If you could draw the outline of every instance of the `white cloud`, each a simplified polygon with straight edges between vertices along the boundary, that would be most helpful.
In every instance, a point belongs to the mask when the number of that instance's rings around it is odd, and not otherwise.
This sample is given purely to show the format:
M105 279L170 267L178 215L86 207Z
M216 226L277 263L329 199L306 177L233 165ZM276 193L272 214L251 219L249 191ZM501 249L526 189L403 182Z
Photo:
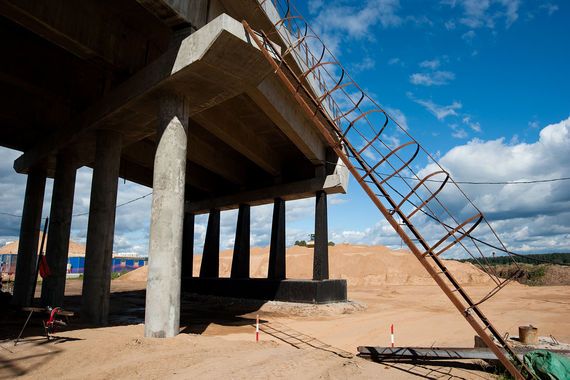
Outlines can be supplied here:
M452 130L452 137L455 138L460 139L464 139L468 137L468 133L462 128L460 127L456 124L451 124L450 127Z
M540 127L540 123L536 120L533 120L528 122L528 127L534 129L536 129Z
M456 28L456 24L453 20L449 20L445 22L444 25L447 30L454 30Z
M307 5L310 13L313 14L317 12L322 8L324 4L324 0L310 0Z
M472 116L466 115L465 115L462 120L463 124L464 124L467 126L473 131L478 133L482 132L482 129L479 122L474 122L471 117Z
M439 105L435 103L431 100L416 99L412 97L415 102L423 106L427 110L431 113L439 120L443 120L450 116L458 116L457 111L461 109L462 105L460 102L456 101L449 105Z
M540 7L541 9L545 9L547 12L549 16L559 10L559 6L555 4L549 2L544 4L543 3Z
M409 128L406 115L399 109L395 108L386 108L386 111L404 130L408 130Z
M410 76L410 82L415 85L432 86L439 86L448 84L451 81L455 79L455 75L453 72L445 71L434 71L436 72L422 73L415 73Z
M374 33L371 32L374 27L390 28L400 26L405 20L399 15L400 5L399 0L368 0L354 5L344 2L328 3L325 7L321 1L311 1L309 4L309 10L313 17L311 21L311 25L317 33L326 43L329 48L337 55L341 55L341 46L343 42L362 39L373 40Z
M471 42L476 36L476 35L475 31L471 30L470 30L466 32L461 36L462 39L468 42Z
M332 32L337 33L345 33L352 38L361 38L366 36L369 32L370 28L378 24L385 28L398 26L402 23L402 19L398 14L399 6L399 0L368 0L360 6L349 6L341 3L337 4L330 4L325 7L312 8L318 11L316 18L316 25L320 30L328 33Z
M460 0L463 10L463 14L459 21L463 24L474 29L484 27L494 29L498 21L504 20L505 27L509 28L519 17L520 0Z
M498 20L504 20L506 28L510 27L519 17L520 0L458 0L456 1L442 1L441 3L449 6L453 8L458 5L460 5L463 13L459 19L460 23L474 29L484 27L494 29Z
M331 237L334 242L341 243L359 244L380 245L387 246L395 249L400 247L401 243L401 238L396 233L386 220L383 219L374 224L374 225L363 230L337 230L331 231Z
M505 7L505 11L506 25L507 28L511 26L518 18L519 17L518 12L518 10L520 6L520 1L518 0L501 0L502 5Z
M388 60L388 65L391 65L402 64L402 60L401 62L400 58L392 58Z
M546 183L493 185L460 185L463 189L485 215L508 248L516 252L530 253L547 252L568 252L570 248L570 194L567 190L568 181ZM570 177L570 118L548 126L541 131L537 142L508 144L504 139L486 141L475 139L463 145L455 146L438 160L456 181L494 182L517 181L527 181L566 177ZM359 230L347 229L333 232L333 241L361 244L380 244L398 248L402 242L384 219L370 227ZM450 210L460 223L477 212L453 186L448 184L438 197ZM446 233L428 218L418 212L413 220L415 226L428 241L435 242ZM491 243L497 243L490 229L483 223L475 229L472 235ZM419 172L420 178L439 169L432 163ZM433 201L423 209L440 216L437 202ZM444 257L465 257L465 252L451 249ZM479 245L486 254L490 255L495 249ZM465 239L464 243L472 249L472 243Z
M463 185L464 189L477 206L489 217L512 249L527 251L570 250L570 243L565 237L570 231L570 194L567 190L568 181L527 184L483 185ZM570 177L570 118L557 123L549 125L541 130L538 141L531 143L506 143L504 139L486 141L475 139L464 145L457 146L443 155L439 162L452 176L456 181L494 182L521 181L531 181L566 177ZM433 172L437 168L431 165L421 171L422 175ZM451 205L458 204L457 198L449 196L446 200Z
M150 219L150 207L151 197L150 196L119 208L116 214L114 250L122 252L134 252L146 254L148 250L148 230ZM26 175L16 174L12 168L13 162L21 153L5 148L0 148L0 211L21 215L26 184ZM71 239L81 243L85 243L87 230L88 215L84 215L89 211L92 170L85 167L77 170L73 209L73 215L71 229ZM117 205L150 193L150 189L130 182L124 183L121 179L118 186ZM20 219L0 214L0 241L15 240L19 238ZM42 220L49 216L50 210L53 180L47 179L42 214Z
M423 68L428 68L433 70L437 69L440 65L440 60L438 59L434 59L432 60L426 60L419 63L419 66Z
M355 72L359 72L369 70L374 68L376 64L376 63L373 59L369 57L365 57L362 61L358 62L357 63L352 65L353 69Z

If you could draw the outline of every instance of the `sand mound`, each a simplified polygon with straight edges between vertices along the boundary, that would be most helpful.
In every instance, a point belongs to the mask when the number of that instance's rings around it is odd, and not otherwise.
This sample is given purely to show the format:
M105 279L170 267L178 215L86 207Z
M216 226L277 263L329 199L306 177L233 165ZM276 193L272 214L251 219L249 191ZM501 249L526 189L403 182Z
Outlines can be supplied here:
M77 243L70 240L69 243L69 248L68 250L69 256L84 256L86 248L84 244ZM17 254L19 246L19 240L7 244L0 248L0 254ZM43 234L41 231L38 242L38 252L41 247L42 236ZM44 253L45 251L45 244L47 244L47 233L46 235L46 241L44 244Z
M129 272L118 277L115 281L129 281L133 282L142 281L147 281L148 267L147 265L144 266L139 268L135 270Z
M338 245L330 248L329 255L330 278L345 278L350 286L412 285L434 285L433 281L418 261L408 250L392 250L386 247L378 246ZM312 278L313 248L295 247L287 249L287 278ZM471 264L452 261L446 261L446 265L460 283L468 285L487 284L491 281L488 276ZM268 248L262 248L257 247L251 249L250 273L253 278L263 278L267 276L268 260ZM220 252L220 277L228 277L231 270L232 250ZM122 276L117 280L126 281L146 281L147 268L143 267ZM194 255L194 275L198 277L201 259L201 255Z

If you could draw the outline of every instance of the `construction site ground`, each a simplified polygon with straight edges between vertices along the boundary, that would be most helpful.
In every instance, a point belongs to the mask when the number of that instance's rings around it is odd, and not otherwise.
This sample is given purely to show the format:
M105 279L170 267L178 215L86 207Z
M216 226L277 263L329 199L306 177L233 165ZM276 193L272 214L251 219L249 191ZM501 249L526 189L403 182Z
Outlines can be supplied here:
M377 266L378 277L374 280L349 281L349 303L319 306L221 299L185 295L181 319L182 333L174 339L148 339L143 337L145 277L136 272L112 282L111 326L104 328L84 328L77 320L48 343L42 337L39 317L34 319L25 334L25 340L14 347L11 340L25 321L25 313L6 313L1 318L0 379L22 376L26 378L203 378L375 378L404 379L413 378L474 379L495 378L476 362L470 361L432 364L374 363L355 357L356 347L362 345L388 346L390 341L390 325L395 324L396 346L436 346L473 347L473 332L436 285L425 284L411 276L398 285L381 271L388 268ZM552 335L560 341L570 341L570 286L531 287L514 283L484 304L483 308L499 330L517 336L519 326L531 323L539 328L540 335ZM72 307L80 303L81 280L69 280L66 290L68 304ZM470 276L475 284L466 283L466 289L475 296L482 297L488 288L474 276ZM387 262L408 261L402 253L388 252ZM336 268L334 255L355 249L341 246L331 253L331 268ZM255 342L255 318L258 313L261 321L260 342ZM369 256L376 260L379 254L368 254L374 247L359 255L361 262ZM473 271L469 264L460 264L455 271ZM391 269L393 276L405 267ZM410 261L408 271L414 273L414 264ZM225 257L222 253L221 267Z

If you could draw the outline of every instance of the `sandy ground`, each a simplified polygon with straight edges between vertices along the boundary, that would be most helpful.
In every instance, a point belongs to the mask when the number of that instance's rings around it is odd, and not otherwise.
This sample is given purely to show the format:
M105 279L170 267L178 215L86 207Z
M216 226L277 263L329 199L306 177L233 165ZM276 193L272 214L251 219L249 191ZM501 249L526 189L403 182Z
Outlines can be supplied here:
M451 367L444 365L381 364L369 362L353 356L358 345L389 346L389 327L393 322L396 332L396 346L473 346L473 332L437 286L424 284L422 272L415 272L414 262L402 252L377 252L373 255L365 249L344 247L349 254L331 251L331 270L336 276L341 269L350 282L349 297L353 302L345 305L303 306L278 303L245 302L185 296L181 318L182 334L173 339L160 340L143 338L144 300L144 270L113 282L113 296L111 305L112 327L87 330L74 321L68 330L57 334L60 339L50 342L32 337L15 347L6 340L0 344L0 378L19 376L26 378L199 378L323 378L327 379L366 378L404 379L417 378L469 379L494 378L472 363ZM534 287L512 284L482 306L498 330L516 335L518 326L531 323L539 328L541 335L553 335L560 341L570 341L570 287ZM467 290L475 297L482 297L488 290L488 284L474 268L459 265L455 270L467 285ZM70 306L78 306L82 281L68 281L67 293ZM2 329L5 339L24 322L9 320ZM254 320L258 313L262 322L261 343L254 342ZM342 266L340 255L359 261L353 268ZM372 255L373 266L364 259ZM29 335L37 334L39 330L31 329Z

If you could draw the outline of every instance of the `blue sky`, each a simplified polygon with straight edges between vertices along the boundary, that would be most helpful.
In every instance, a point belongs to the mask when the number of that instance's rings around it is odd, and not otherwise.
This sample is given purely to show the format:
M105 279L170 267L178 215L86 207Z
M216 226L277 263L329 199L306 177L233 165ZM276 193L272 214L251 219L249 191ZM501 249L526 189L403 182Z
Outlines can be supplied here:
M360 85L410 131L458 180L477 181L515 181L570 177L570 76L568 72L570 57L570 3L560 1L484 0L405 1L388 0L308 0L295 3ZM531 185L483 186L465 185L465 190L488 216L510 248L523 252L570 251L570 180L555 183ZM363 244L381 244L399 247L399 240L355 182L351 179L348 194L329 197L329 218L330 240ZM115 250L146 253L148 248L148 224L150 216L150 196L120 209L117 215ZM14 173L10 166L19 153L0 148L0 212L21 214L26 177ZM314 199L287 203L287 236L289 245L313 232ZM268 246L272 206L255 207L252 212L252 245ZM91 169L81 168L78 177L74 213L78 214L88 210ZM19 223L17 218L0 214L0 244L17 239ZM222 248L231 248L237 212L223 212L222 217ZM119 188L119 203L147 194L149 189L121 181ZM72 238L80 242L85 240L87 216L76 216L72 225ZM196 228L196 245L199 252L203 242L207 217L199 216ZM48 214L52 181L48 181L44 214Z
M570 59L570 3L508 0L498 1L404 1L382 0L356 1L326 1L312 0L299 8L358 83L363 87L396 118L408 126L410 132L431 152L442 157L452 149L475 162L480 158L474 152L497 159L488 165L501 164L501 152L506 159L500 170L475 170L468 164L456 159L454 178L462 180L499 181L569 177L570 171L565 166L570 155L568 140L568 122L554 132L563 142L558 152L560 157L546 157L547 144L540 140L540 133L546 126L567 120L570 115L570 105L568 63ZM568 250L569 231L568 203L564 203L560 214L554 216L543 202L558 201L555 197L517 202L505 201L502 193L514 191L500 186L483 187L464 185L465 190L473 198L495 197L501 208L487 202L489 216L499 222L511 220L510 226L503 226L508 244L523 251ZM364 235L364 241L377 242L375 235L392 241L375 229L385 226L353 180L345 203L332 207L331 222L335 231L371 232ZM561 192L541 185L518 185L515 191L523 194L537 192ZM537 221L542 219L546 223L554 223L561 234L545 238ZM543 163L521 168L515 164L530 156ZM538 232L518 240L512 235L525 229ZM515 218L517 210L528 209L528 219ZM569 181L555 185L568 190ZM545 171L536 166L549 166Z

